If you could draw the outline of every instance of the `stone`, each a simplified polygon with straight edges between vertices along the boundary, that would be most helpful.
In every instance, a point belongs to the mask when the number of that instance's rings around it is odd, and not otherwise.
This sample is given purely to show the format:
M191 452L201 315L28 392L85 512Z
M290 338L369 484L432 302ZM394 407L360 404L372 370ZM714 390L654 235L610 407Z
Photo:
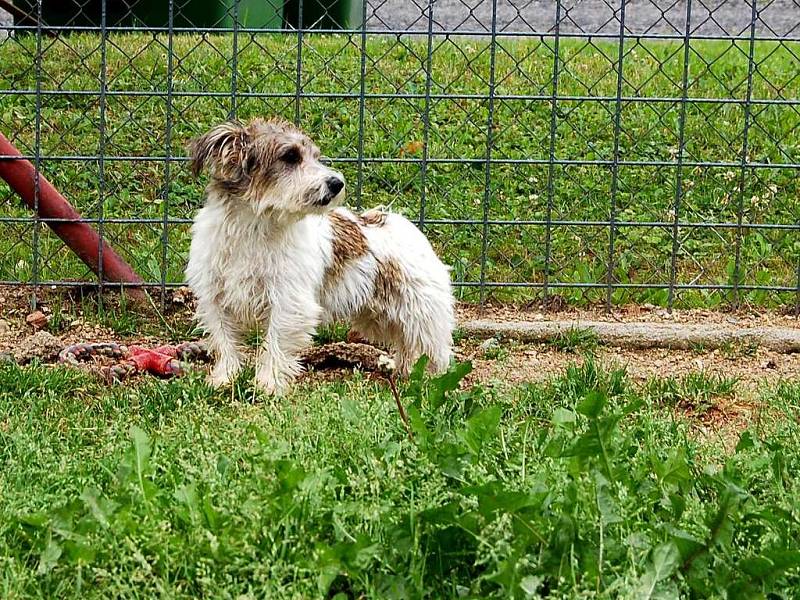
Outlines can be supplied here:
M479 349L484 352L499 347L499 342L496 338L490 337L485 340L479 345Z
M182 286L174 291L172 295L172 302L176 304L187 304L191 300L192 296L191 289L185 286Z
M17 363L24 364L38 358L43 362L51 362L57 358L63 346L62 340L45 331L40 331L29 336L20 342L13 350L13 356Z
M46 315L41 311L37 310L27 315L26 319L26 323L30 325L35 329L41 329L47 325L48 319Z

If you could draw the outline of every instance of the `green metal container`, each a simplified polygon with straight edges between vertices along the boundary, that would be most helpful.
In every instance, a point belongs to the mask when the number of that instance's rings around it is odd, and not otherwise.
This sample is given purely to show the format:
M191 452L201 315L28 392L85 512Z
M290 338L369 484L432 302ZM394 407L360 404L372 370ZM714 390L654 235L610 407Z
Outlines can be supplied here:
M174 15L173 26L177 28L190 27L208 28L213 27L233 28L234 24L235 0L212 1L202 0L192 0L182 4L180 10ZM240 27L272 29L282 28L283 0L239 0L237 20ZM134 9L136 19L148 26L165 26L168 18L168 3L163 0L141 0Z
M361 28L363 21L364 0L302 0L302 15L300 11L300 0L285 0L284 17L287 23L293 27L300 28L302 16L302 28L327 29L357 29Z
M173 26L177 28L206 28L217 27L230 28L234 26L235 0L191 0L183 3L175 3ZM168 27L168 4L167 0L138 0L130 10L122 0L106 0L106 23L109 27L128 26ZM42 0L42 25L68 27L100 26L102 0ZM238 23L243 27L274 29L282 27L283 0L238 0ZM33 17L17 24L35 25L36 0L15 0L15 4Z

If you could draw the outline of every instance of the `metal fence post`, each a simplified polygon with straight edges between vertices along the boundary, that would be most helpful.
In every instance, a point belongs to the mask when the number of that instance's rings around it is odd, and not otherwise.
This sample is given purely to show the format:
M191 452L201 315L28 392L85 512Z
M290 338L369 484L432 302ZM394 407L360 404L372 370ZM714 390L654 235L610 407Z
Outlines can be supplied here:
M162 246L161 267L161 301L162 311L166 306L166 292L168 261L169 233L169 219L171 172L173 102L174 50L173 45L174 39L174 0L168 0L167 67L167 87L166 106L165 137L164 182L162 192L162 223L161 242ZM234 81L232 87L236 86Z
M672 238L672 244L670 262L670 273L668 297L668 310L672 311L675 298L675 288L677 281L677 257L679 249L679 228L681 203L683 196L683 165L685 146L685 133L686 111L688 99L691 19L692 0L686 0L686 17L683 56L683 67L679 123L679 135L676 174L676 184L673 209Z
M749 160L749 131L751 123L751 118L753 74L755 66L754 60L755 40L755 28L758 16L756 0L751 0L751 18L749 31L748 58L748 69L746 95L744 110L744 126L742 135L741 168L739 183L739 190L736 219L735 260L733 278L733 307L739 309L741 300L740 296L741 292L740 287L742 278L741 263L741 249L743 237L744 201L745 188L747 183L747 172Z
M557 113L558 87L560 68L560 46L561 0L556 0L555 27L555 36L553 44L553 65L552 88L550 115L549 150L547 189L547 202L545 222L545 251L543 281L543 293L542 298L543 306L547 309L548 301L551 263L552 227L552 217L555 189L555 149L558 117Z
M612 296L614 288L614 269L615 263L614 259L617 222L617 199L619 183L620 148L620 132L622 105L622 92L624 79L623 70L623 65L625 53L625 18L626 0L620 0L619 23L618 54L616 70L617 76L617 82L615 104L613 154L611 192L611 201L609 213L609 245L607 261L606 302L606 311L611 313L612 305Z
M492 0L491 34L490 49L490 68L487 113L487 118L485 170L485 178L484 193L482 205L482 240L480 260L480 302L482 306L486 299L486 269L489 232L489 219L491 196L491 177L492 151L494 140L494 130L495 74L497 23L497 0Z

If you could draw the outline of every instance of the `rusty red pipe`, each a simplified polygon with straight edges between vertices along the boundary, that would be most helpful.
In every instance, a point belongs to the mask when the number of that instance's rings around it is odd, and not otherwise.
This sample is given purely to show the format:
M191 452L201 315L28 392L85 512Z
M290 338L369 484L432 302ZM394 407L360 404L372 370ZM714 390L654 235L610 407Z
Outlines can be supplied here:
M142 284L143 280L98 234L92 227L81 221L80 215L43 175L39 174L39 191L37 208L35 189L35 167L30 161L18 158L21 154L1 132L0 135L0 175L33 211L38 210L38 214L47 224L84 263L91 268L94 273L100 275L100 248L102 248L102 274L104 282L131 284ZM141 294L141 290L130 290L136 295Z

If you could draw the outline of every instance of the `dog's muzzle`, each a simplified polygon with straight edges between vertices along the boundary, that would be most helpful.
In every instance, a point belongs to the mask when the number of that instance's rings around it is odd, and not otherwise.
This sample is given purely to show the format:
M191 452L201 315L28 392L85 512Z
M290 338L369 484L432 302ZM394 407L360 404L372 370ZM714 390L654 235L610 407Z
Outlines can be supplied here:
M345 184L343 180L338 177L328 177L324 183L324 187L321 194L321 199L316 203L321 206L326 206L332 202L340 193L344 188Z

